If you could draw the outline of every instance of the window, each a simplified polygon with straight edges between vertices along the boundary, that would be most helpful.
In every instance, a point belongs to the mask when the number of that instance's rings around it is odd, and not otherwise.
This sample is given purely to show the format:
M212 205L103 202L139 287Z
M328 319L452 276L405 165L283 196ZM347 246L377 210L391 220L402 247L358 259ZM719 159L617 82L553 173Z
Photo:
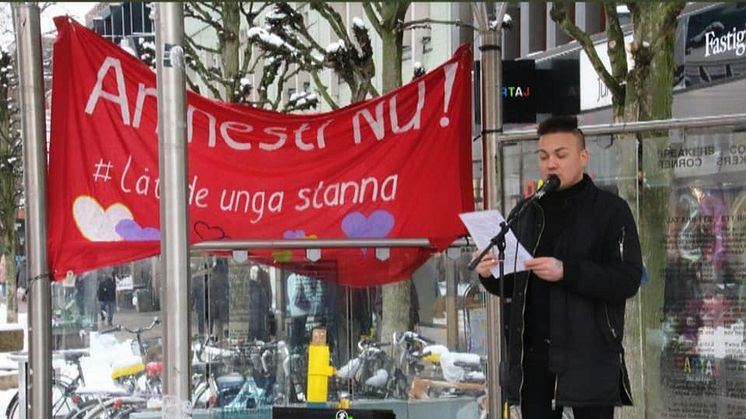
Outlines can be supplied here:
M432 51L433 49L431 36L423 36L422 39L422 50L423 54L425 54Z

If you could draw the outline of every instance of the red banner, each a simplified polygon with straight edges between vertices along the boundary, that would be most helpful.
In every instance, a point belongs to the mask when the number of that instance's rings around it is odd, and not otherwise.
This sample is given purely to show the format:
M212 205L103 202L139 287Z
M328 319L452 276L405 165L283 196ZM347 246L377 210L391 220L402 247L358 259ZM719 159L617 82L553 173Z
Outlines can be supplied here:
M211 240L427 238L440 250L465 233L457 214L473 210L471 166L471 52L462 46L450 61L415 81L384 96L328 113L290 115L214 101L189 92L187 102L189 211L190 243ZM48 184L48 250L53 278L156 255L160 252L156 74L136 58L68 18L56 18L59 35L54 46L51 137ZM268 262L288 264L288 269L302 270L355 286L375 285L405 279L430 255L426 249L391 249L391 258L381 263L371 249L323 249L321 262L307 263L302 250L257 252Z

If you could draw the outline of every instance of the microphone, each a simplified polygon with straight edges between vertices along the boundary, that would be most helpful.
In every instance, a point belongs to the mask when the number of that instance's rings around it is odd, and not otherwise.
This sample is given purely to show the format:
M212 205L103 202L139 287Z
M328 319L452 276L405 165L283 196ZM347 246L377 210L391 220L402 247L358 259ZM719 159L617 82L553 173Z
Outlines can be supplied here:
M556 191L560 187L561 183L560 178L556 175L551 175L544 181L543 185L539 188L531 199L534 200L540 199L547 193Z
M521 201L520 206L514 214L501 224L501 231L494 237L490 240L490 244L483 250L479 256L470 261L467 267L469 270L473 271L485 255L490 251L493 246L498 245L501 241L503 247L500 251L504 250L504 237L508 230L519 217L528 205L531 202L542 198L546 193L555 191L560 188L561 181L557 175L550 175L544 182L540 188L527 200Z

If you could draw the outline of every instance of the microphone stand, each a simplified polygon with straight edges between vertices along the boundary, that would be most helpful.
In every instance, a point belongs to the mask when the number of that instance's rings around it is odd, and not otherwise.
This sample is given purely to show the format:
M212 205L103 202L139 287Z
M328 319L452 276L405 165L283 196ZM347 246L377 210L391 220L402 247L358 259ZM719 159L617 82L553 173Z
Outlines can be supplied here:
M470 262L468 266L469 270L473 271L483 258L493 247L497 247L498 251L498 294L500 301L500 319L505 323L505 307L504 262L506 245L505 238L508 232L531 202L540 198L543 194L539 195L535 195L523 202L516 212L512 213L507 220L500 223L500 231L490 241L489 245L481 252L479 256ZM506 358L508 356L504 324L500 324L498 337L500 348L501 357L499 366L500 376L500 382L504 384L507 380Z

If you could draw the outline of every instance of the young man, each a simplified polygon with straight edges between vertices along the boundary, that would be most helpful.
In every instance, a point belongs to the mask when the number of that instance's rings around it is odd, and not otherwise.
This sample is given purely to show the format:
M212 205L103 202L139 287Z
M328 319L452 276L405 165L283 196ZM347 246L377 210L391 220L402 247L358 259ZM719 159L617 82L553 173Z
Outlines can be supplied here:
M642 266L638 233L628 205L619 197L597 188L584 172L589 160L584 137L575 117L555 117L539 124L538 163L543 178L555 175L560 179L559 189L535 201L519 203L528 205L513 229L520 241L535 257L526 262L527 270L508 277L506 287L513 290L509 313L507 382L503 383L509 404L520 404L524 419L561 418L563 406L572 407L575 419L598 418L613 418L613 407L632 403L622 344L626 300L634 295L639 288ZM489 272L497 263L492 255L488 255L476 266L482 283L489 292L497 293L499 283Z

